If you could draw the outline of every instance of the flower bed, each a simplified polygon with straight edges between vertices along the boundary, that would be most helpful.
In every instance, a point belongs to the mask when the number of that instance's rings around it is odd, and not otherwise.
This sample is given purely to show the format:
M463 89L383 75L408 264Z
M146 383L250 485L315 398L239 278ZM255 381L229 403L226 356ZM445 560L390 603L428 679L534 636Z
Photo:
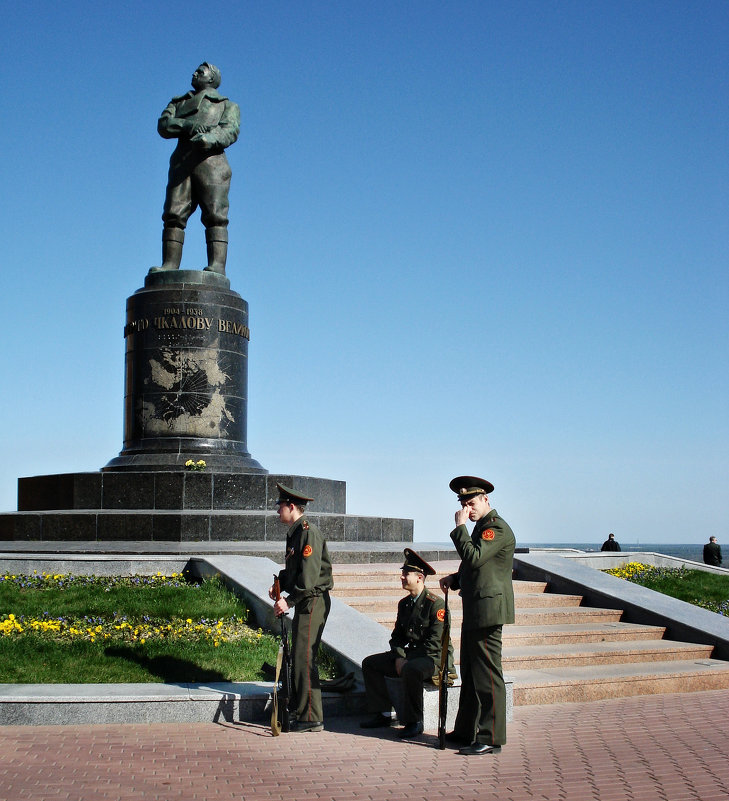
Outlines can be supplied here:
M622 566L602 571L609 574L660 592L725 616L729 616L729 578L697 570L690 570L684 567L677 568L659 567L636 562L630 562Z
M261 664L276 657L277 638L248 626L246 608L214 578L200 584L188 584L182 574L120 577L84 576L45 573L29 575L0 575L0 635L6 660L0 667L0 681L69 681L61 675L70 673L75 681L172 680L190 681L202 675L230 681L261 679ZM103 661L124 661L138 663L130 668L132 679L120 679L117 664L104 679Z

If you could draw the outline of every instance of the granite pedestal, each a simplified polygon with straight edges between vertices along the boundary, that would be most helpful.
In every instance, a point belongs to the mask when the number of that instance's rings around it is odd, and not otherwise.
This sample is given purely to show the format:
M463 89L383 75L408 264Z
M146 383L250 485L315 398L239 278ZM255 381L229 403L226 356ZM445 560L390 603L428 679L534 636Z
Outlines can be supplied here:
M306 476L270 475L247 450L247 406L248 304L233 290L226 276L206 271L174 270L148 274L144 286L127 299L124 335L126 344L125 367L124 437L122 452L97 472L37 476L18 479L18 512L0 514L0 540L60 542L189 542L282 541L287 533L276 515L277 481L314 498L306 515L321 528L327 540L345 542L413 542L413 520L347 515L345 482ZM206 462L201 472L185 469L189 460Z
M124 335L126 343L125 369L124 444L120 455L108 463L103 470L166 470L183 467L188 460L204 460L210 470L225 472L266 472L247 450L247 366L249 331L247 302L230 289L230 282L224 275L188 269L148 274L143 288L136 291L127 301Z

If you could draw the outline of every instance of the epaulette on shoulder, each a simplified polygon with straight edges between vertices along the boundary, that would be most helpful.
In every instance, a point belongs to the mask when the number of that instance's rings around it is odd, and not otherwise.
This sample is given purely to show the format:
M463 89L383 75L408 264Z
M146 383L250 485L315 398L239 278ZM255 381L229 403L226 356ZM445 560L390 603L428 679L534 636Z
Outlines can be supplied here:
M431 592L432 591L428 590L427 589L425 598L431 602L435 602L439 600L439 597Z
M302 527L303 529L308 531L309 529L309 525L307 521L305 519L302 523Z

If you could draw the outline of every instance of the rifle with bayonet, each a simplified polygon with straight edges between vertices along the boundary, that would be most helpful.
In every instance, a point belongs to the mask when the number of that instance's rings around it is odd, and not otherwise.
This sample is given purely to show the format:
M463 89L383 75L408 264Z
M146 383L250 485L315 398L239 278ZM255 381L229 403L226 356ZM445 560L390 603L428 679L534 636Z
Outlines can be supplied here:
M440 750L444 750L446 746L445 740L447 716L449 669L450 620L450 615L448 605L448 588L445 588L444 593L445 598L444 621L442 636L441 651L441 660L439 670L439 706L438 729L438 741Z
M285 620L286 614L279 615L281 623L281 641L277 657L274 684L271 723L271 731L273 736L277 736L282 732L290 732L290 722L289 705L291 693L291 658L288 634L286 629ZM278 601L281 597L280 583L278 577L274 576L273 588L274 600Z

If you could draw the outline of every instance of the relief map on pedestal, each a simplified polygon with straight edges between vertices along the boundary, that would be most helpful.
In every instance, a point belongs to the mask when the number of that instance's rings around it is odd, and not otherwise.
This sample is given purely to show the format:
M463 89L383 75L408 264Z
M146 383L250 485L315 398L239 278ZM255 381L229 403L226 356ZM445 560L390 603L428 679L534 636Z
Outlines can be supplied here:
M161 348L147 362L148 369L144 382L144 399L138 412L144 436L174 436L227 437L229 425L235 423L235 418L227 404L228 399L223 393L226 385L230 380L230 369L226 372L226 365L221 363L226 357L216 349L185 350Z

